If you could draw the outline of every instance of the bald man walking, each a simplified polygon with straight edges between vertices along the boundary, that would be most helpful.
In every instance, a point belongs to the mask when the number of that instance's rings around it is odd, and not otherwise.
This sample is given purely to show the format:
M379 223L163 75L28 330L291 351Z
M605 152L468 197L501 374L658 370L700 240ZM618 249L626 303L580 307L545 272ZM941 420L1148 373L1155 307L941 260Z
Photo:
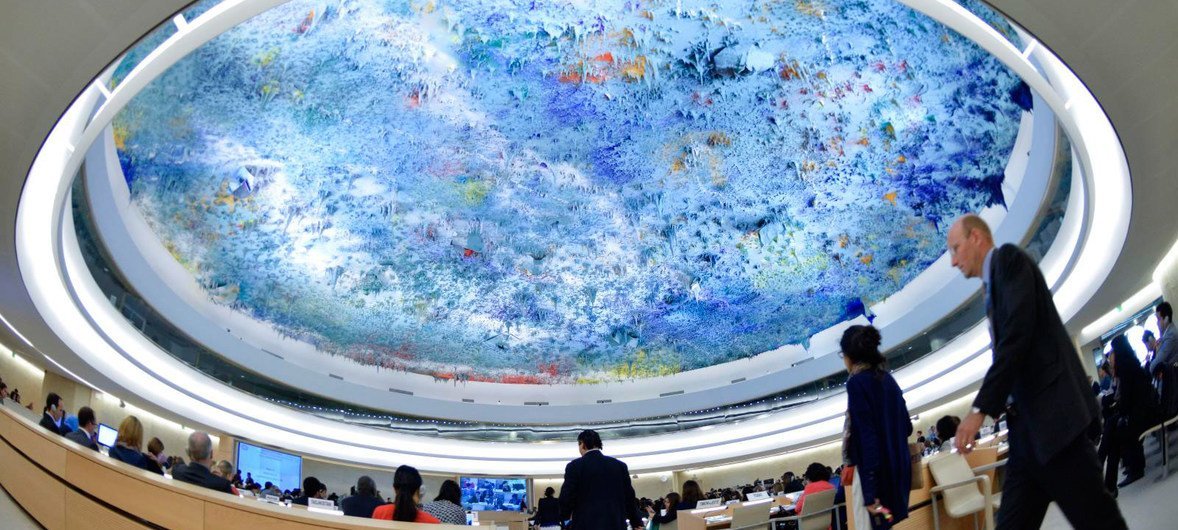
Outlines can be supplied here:
M952 264L968 278L982 278L992 346L992 363L975 398L972 411L958 426L955 443L961 453L971 452L975 437L986 415L996 418L1006 412L1010 435L1010 451L997 525L999 529L1040 528L1049 504L1055 501L1073 528L1114 530L1127 528L1115 502L1103 485L1103 478L1093 445L1084 434L1100 414L1077 353L1057 311L1051 294L1036 263L1017 246L1008 244L995 249L990 228L980 217L970 214L958 219L950 229L947 242Z

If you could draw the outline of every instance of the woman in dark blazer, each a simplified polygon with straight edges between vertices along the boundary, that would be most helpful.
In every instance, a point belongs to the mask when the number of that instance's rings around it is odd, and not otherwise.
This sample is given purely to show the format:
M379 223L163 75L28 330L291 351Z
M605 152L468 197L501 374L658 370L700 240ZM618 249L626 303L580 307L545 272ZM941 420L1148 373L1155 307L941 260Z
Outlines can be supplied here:
M555 491L551 486L545 489L545 496L538 501L537 511L531 520L542 529L559 528L562 526L560 511L559 499L554 497Z
M1108 363L1115 381L1115 390L1107 421L1111 423L1105 431L1106 436L1111 434L1111 443L1108 447L1105 475L1106 488L1115 494L1119 489L1143 477L1145 464L1142 443L1138 438L1149 425L1155 401L1149 375L1141 365L1126 336L1120 334L1111 341L1112 350ZM1116 481L1119 463L1123 458L1128 477L1118 485Z
M844 334L840 343L843 358L850 376L846 384L848 408L844 431L844 459L854 467L852 506L855 514L856 528L868 528L858 522L865 518L870 519L872 529L889 528L907 517L911 474L910 460L907 441L913 431L908 411L900 388L885 368L885 360L879 350L881 339L879 331L871 326L851 326ZM883 514L890 510L890 520Z

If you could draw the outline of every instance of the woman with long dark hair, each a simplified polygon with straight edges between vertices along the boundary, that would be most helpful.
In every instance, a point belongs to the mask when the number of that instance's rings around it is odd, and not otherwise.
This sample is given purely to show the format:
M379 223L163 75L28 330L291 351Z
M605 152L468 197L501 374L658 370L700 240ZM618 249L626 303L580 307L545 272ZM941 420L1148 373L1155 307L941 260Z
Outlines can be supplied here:
M432 502L428 502L422 505L421 510L436 517L444 524L466 525L466 513L462 506L461 491L460 486L453 480L447 480L442 483L438 494Z
M663 508L662 513L656 512L654 506L648 506L646 510L652 522L660 525L672 522L677 519L677 509L681 501L680 495L675 492L669 492L663 501Z
M675 507L678 509L695 509L698 502L705 499L702 489L695 480L686 480L683 485L681 502Z
M394 475L394 503L378 507L374 510L372 518L377 519L424 523L440 524L440 520L424 511L419 509L423 481L418 471L413 467L406 465L399 466Z
M882 338L875 327L857 325L846 329L840 342L842 357L850 376L846 384L848 407L844 431L843 449L845 464L853 467L851 505L854 515L853 522L856 530L889 528L907 517L911 475L910 459L907 441L913 430L901 389L886 369L885 360L879 350Z
M1112 340L1108 364L1114 379L1113 403L1109 409L1109 417L1105 420L1111 423L1105 431L1104 436L1111 436L1107 449L1105 484L1107 489L1115 494L1119 489L1143 477L1145 463L1142 443L1138 438L1148 425L1155 400L1149 376L1142 366L1125 335L1119 335ZM1123 458L1128 477L1120 483L1116 482L1119 465Z

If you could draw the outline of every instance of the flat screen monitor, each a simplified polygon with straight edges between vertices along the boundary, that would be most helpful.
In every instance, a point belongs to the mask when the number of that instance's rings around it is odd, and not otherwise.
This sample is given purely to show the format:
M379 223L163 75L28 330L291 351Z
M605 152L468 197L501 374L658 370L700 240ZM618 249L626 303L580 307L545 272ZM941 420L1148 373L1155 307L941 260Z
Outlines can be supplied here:
M528 498L527 480L523 478L462 477L460 479L463 508L469 511L520 511L521 503L526 503Z
M237 467L243 478L249 473L255 482L263 485L267 482L271 482L277 485L281 490L293 490L301 487L301 472L302 458L298 456L257 446L243 442L237 442Z
M108 448L115 445L117 438L117 429L105 424L99 424L97 443Z

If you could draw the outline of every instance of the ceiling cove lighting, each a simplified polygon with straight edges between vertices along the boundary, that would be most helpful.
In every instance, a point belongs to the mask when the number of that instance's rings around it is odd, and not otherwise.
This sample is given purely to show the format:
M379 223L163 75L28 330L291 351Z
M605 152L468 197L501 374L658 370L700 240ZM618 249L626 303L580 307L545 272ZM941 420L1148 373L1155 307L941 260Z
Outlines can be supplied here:
M512 444L465 442L392 434L339 424L271 405L196 373L157 348L129 325L104 297L87 273L76 245L61 219L69 184L81 164L84 153L123 105L171 62L246 18L280 2L236 2L228 0L191 22L144 61L111 94L88 125L82 120L102 93L94 86L77 99L50 135L34 163L21 198L17 222L18 259L30 296L47 324L80 358L146 403L167 403L167 412L234 435L325 458L390 467L410 462L427 471L558 476L576 451L572 444ZM1065 318L1075 314L1102 282L1123 244L1130 211L1127 167L1111 126L1077 79L1041 46L1031 52L1059 82L1051 84L1009 43L974 16L946 2L905 2L970 37L1020 74L1049 104L1073 141L1088 187L1084 232L1074 266L1049 282L1059 281L1055 300ZM842 429L845 402L836 395L756 422L719 426L714 429L611 442L610 453L624 458L634 471L658 471L774 454L836 438ZM895 374L914 410L977 382L989 366L988 337L982 323L947 344L937 355ZM1065 98L1055 92L1060 87L1074 91ZM1073 100L1070 111L1063 110L1065 100Z

